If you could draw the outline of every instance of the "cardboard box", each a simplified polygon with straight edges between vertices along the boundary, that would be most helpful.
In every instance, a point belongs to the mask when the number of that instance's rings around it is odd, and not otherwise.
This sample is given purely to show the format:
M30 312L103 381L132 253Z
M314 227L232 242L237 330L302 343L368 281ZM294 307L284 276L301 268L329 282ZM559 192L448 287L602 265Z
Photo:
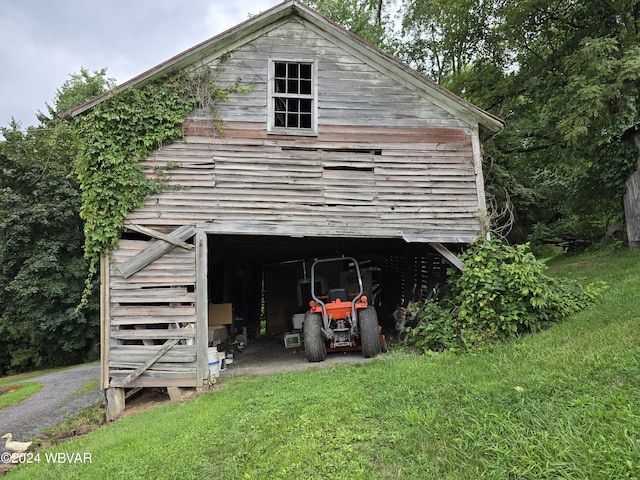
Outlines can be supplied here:
M222 304L209 304L208 313L208 325L231 325L233 322L233 309L231 303L226 303Z
M220 343L224 343L228 338L228 327L225 325L218 326L208 326L208 342L218 341Z

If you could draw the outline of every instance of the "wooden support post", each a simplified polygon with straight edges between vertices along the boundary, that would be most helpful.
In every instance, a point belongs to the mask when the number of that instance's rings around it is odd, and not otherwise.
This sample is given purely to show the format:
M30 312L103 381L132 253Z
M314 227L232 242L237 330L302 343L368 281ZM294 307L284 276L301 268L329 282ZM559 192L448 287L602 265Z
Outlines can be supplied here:
M640 249L640 154L636 160L637 168L629 177L626 182L626 189L623 202L624 206L625 219L627 230L628 245L630 249ZM640 152L640 124L636 124L632 129L632 139L638 151Z
M110 306L110 269L108 254L101 255L100 266L100 274L101 278L100 293L100 354L101 364L100 381L101 389L107 389L109 385L109 370L110 340L111 323Z
M115 420L125 408L125 388L107 388L106 391L107 405L106 414L106 418L107 422Z
M171 402L180 402L182 398L182 389L179 387L167 387L167 389Z
M627 229L628 243L629 249L640 249L640 168L631 174L626 183L626 192L624 198L624 204L625 218Z
M207 265L208 259L207 246L208 242L207 235L200 230L196 235L195 241L196 245L196 283L195 287L196 299L195 305L196 311L196 375L197 386L202 386L206 384L209 378L208 359L208 288Z

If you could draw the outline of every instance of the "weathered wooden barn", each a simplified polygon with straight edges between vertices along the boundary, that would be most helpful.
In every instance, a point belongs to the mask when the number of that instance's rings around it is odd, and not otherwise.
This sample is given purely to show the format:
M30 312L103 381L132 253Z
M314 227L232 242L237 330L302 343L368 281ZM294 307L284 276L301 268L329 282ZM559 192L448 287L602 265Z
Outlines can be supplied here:
M625 221L627 230L628 246L632 249L640 249L640 123L637 123L623 134L623 139L634 142L639 154L636 163L636 169L631 173L626 182L626 187L623 201L625 216Z
M381 318L403 302L419 297L424 290L432 287L446 262L456 262L455 252L479 236L485 215L481 140L501 130L503 122L455 95L295 0L289 0L176 56L117 88L120 92L174 70L203 65L220 66L218 82L230 85L238 79L250 91L234 94L218 106L223 133L214 130L206 113L195 111L187 118L184 139L158 149L145 163L150 167L173 165L170 181L187 188L171 189L148 198L145 206L131 213L111 266L105 259L102 270L102 387L111 403L121 406L125 389L137 387L205 387L209 378L207 352L211 305L232 305L234 322L240 322L253 337L265 320L267 333L277 334L291 330L291 316L304 310L309 259L346 254L359 259ZM101 96L77 108L72 115L81 115L103 100Z

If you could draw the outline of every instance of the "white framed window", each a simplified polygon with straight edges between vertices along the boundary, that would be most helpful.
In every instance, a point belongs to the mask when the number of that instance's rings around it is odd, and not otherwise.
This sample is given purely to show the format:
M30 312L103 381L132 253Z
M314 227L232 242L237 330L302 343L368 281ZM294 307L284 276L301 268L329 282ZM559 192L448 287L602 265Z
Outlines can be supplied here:
M311 135L317 135L317 70L315 61L303 60L291 60L271 59L269 63L268 100L268 132L276 134Z

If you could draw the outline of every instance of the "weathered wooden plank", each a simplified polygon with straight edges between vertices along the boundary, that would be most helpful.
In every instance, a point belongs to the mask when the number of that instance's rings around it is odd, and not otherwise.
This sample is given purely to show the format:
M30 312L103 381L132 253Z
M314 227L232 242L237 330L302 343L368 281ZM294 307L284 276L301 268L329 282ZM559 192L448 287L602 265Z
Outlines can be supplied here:
M156 239L163 240L163 241L175 246L190 250L194 248L194 246L183 241L176 237L171 235L167 235L163 233L143 226L132 224L126 224L125 227L129 229Z
M166 305L140 306L124 306L114 305L111 309L111 318L122 317L169 317L173 318L177 316L184 317L190 317L195 316L195 307L190 305L178 305L180 306Z
M208 241L207 236L203 231L198 231L195 239L197 260L197 279L195 292L196 294L196 329L198 333L196 340L197 363L196 368L196 375L199 381L205 382L209 379L208 358L208 337L207 333L208 329L208 267Z
M132 283L125 280L115 279L111 281L111 288L115 290L120 290L121 292L125 290L134 290L156 288L173 288L188 285L193 285L194 275L188 276L158 276L146 278L143 280Z
M111 325L116 326L128 326L151 325L178 325L186 323L195 323L195 316L191 317L124 317L112 318Z
M121 340L132 340L155 339L163 339L182 340L195 338L196 334L195 329L184 328L180 329L172 329L156 328L158 329L134 330L117 330L110 333L110 338Z
M122 363L127 361L141 363L148 359L158 351L162 347L159 345L148 346L142 345L118 345L111 347L111 351L110 360L116 362ZM177 344L160 358L157 363L186 363L196 361L196 347Z
M110 271L108 254L104 253L100 259L100 276L101 280L100 289L100 358L101 362L100 379L100 385L103 390L107 389L109 385L108 367L107 367L111 352L110 342L108 341L110 330L111 299L109 286L110 284Z
M190 362L174 363L165 363L156 362L145 369L145 373L152 374L156 374L175 373L184 374L188 372L192 372L197 365L195 361ZM135 362L114 362L109 363L109 369L136 369L140 364ZM125 384L123 379L123 385L127 385L130 381Z
M118 269L123 277L127 278L133 275L158 258L175 248L175 245L162 240L156 240L149 243L149 247L138 254L134 257L118 267ZM184 225L173 231L170 235L181 241L189 238L193 236L195 232L195 228L191 225Z
M161 373L157 372L146 372L128 384L126 388L131 388L140 387L144 388L155 387L195 387L200 386L195 373L195 367L188 371L182 372ZM110 372L111 379L110 386L115 388L124 386L122 381L127 374L127 370L122 371L111 369Z
M640 168L632 173L626 182L626 192L624 196L624 202L625 219L627 228L628 242L629 247L633 249L640 249ZM640 144L640 140L637 142Z
M195 353L192 359L188 361L186 359L173 356L171 361L158 360L152 365L148 367L145 371L185 371L185 368L192 368L195 364ZM109 363L108 367L111 369L137 369L145 359L141 357L128 359L124 358L118 358L112 357L112 359Z
M118 290L112 287L112 303L131 303L135 304L154 303L191 303L195 301L195 295L190 292L179 293L169 288L129 290Z

